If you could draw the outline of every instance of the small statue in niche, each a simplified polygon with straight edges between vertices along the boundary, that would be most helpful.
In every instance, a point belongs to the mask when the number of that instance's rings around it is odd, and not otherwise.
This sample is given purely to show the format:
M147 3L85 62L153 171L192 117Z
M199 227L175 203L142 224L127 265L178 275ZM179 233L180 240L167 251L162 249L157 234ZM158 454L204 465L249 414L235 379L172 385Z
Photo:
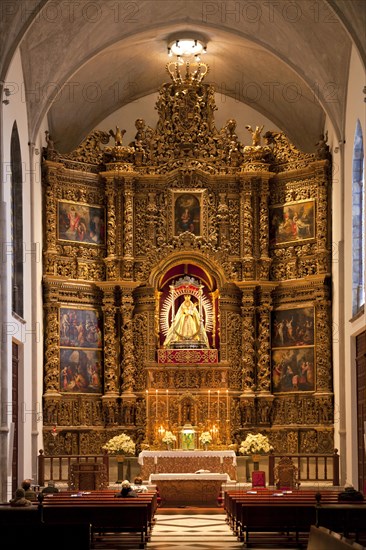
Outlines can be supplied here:
M328 132L324 133L326 134L321 134L319 138L319 141L315 144L317 148L316 155L317 159L323 160L325 159L329 159L330 157L330 152L329 147L327 144L328 136Z
M46 160L52 160L55 158L56 154L54 143L53 139L48 130L46 130L45 133L46 147L43 147L42 150L43 159Z

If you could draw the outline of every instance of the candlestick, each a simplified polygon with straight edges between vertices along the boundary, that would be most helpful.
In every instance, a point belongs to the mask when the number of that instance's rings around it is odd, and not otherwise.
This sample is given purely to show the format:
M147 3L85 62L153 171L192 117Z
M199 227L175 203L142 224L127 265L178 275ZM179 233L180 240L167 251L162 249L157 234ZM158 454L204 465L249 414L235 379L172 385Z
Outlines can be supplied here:
M217 395L217 418L219 421L220 417L220 390L218 390Z
M148 390L146 390L146 413L147 423L149 419L149 401L148 396L149 398Z
M166 411L167 418L168 420L169 416L169 393L167 388L166 392L167 408L167 413Z
M208 422L210 422L210 390L208 390Z
M158 419L158 391L156 388L156 422Z
M227 402L227 420L229 420L229 394L228 390L226 390Z

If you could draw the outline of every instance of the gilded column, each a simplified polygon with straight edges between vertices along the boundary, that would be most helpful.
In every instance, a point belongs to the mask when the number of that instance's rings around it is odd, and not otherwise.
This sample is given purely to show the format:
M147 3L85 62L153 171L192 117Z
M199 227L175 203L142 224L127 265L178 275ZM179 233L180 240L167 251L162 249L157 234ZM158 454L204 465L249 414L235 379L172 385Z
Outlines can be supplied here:
M63 165L49 161L44 162L47 165L45 192L45 208L47 220L47 224L45 224L45 244L44 267L44 275L57 275L56 267L57 247L57 204L56 197L58 181L57 180L57 173Z
M330 204L329 189L329 178L327 175L327 170L329 166L329 161L319 161L316 163L317 195L317 262L318 274L330 273L330 268L331 252L328 246L329 237L328 236L328 227L329 211L328 204Z
M106 193L107 215L107 256L105 260L106 268L106 275L108 280L116 280L118 277L117 263L116 248L116 193L113 173L104 176L106 179Z
M252 286L243 290L241 311L242 315L242 388L243 394L254 394L255 386L255 314L254 291L254 287Z
M241 423L244 425L252 425L255 421L255 333L256 329L255 324L255 287L251 286L243 289L241 310L242 326L242 393L240 397L240 405Z
M258 268L258 278L268 280L269 278L269 272L271 261L269 257L269 205L268 207L269 199L269 185L268 178L261 178L261 186L259 208L259 246L260 258Z
M331 330L332 326L331 317L331 302L329 298L329 293L328 288L324 287L316 292L315 306L316 332L316 367L317 371L316 382L316 393L328 393L332 392L332 372L331 349Z
M104 326L104 395L102 396L103 410L104 417L106 424L115 425L119 423L119 413L117 399L119 396L119 383L118 362L116 359L118 356L118 346L116 332L116 318L115 291L115 286L103 287L103 306L102 306Z
M217 218L219 227L219 244L222 249L228 249L230 246L229 223L229 211L226 194L220 192L219 197L219 202L217 214Z
M45 304L45 327L46 327L45 342L44 386L45 388L44 399L45 403L44 408L44 424L53 426L58 424L58 407L61 400L60 385L59 339L59 302L52 301ZM49 294L49 288L45 293Z
M158 210L156 202L156 194L152 192L148 193L147 216L147 237L150 246L156 246L156 231L158 216Z
M123 232L124 243L123 250L123 270L122 279L133 280L134 249L133 228L133 207L134 201L133 178L129 177L125 177L124 190L124 209Z
M121 308L122 322L121 338L122 354L122 366L121 370L122 380L122 396L134 396L134 389L136 372L134 354L133 331L133 317L134 303L131 289L123 289Z
M271 350L270 343L270 315L272 308L271 289L262 286L260 293L260 304L258 308L259 317L258 328L258 353L257 376L257 391L260 393L271 393L271 380L270 357Z
M243 231L242 229L242 257L243 279L254 279L254 227L253 206L252 202L253 196L252 183L251 178L248 179L243 177L241 180L242 191L241 192L241 203L240 207Z

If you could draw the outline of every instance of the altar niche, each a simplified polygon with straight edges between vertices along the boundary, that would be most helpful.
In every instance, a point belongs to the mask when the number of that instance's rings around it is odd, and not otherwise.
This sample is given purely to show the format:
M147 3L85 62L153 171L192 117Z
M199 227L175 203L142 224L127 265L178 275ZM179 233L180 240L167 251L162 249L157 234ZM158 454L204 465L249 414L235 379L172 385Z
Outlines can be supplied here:
M199 280L187 275L169 284L169 292L162 298L160 311L161 343L161 347L158 351L158 363L165 363L169 362L174 363L188 362L207 363L219 361L215 347L216 313L216 304L212 294L208 295L206 286ZM174 354L176 350L180 352ZM199 353L191 353L195 351Z

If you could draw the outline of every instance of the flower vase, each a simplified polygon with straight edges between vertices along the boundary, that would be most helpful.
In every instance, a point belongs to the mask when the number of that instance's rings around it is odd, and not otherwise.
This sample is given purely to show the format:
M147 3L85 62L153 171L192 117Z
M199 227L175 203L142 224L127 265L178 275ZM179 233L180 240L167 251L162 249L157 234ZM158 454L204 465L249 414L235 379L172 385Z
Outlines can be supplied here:
M167 450L170 451L172 450L172 444L170 443L165 444L167 445Z
M208 449L208 445L206 442L204 445L204 450L207 451Z
M259 465L260 455L256 454L254 454L253 456L252 454L253 469L256 471L260 470L259 469Z

